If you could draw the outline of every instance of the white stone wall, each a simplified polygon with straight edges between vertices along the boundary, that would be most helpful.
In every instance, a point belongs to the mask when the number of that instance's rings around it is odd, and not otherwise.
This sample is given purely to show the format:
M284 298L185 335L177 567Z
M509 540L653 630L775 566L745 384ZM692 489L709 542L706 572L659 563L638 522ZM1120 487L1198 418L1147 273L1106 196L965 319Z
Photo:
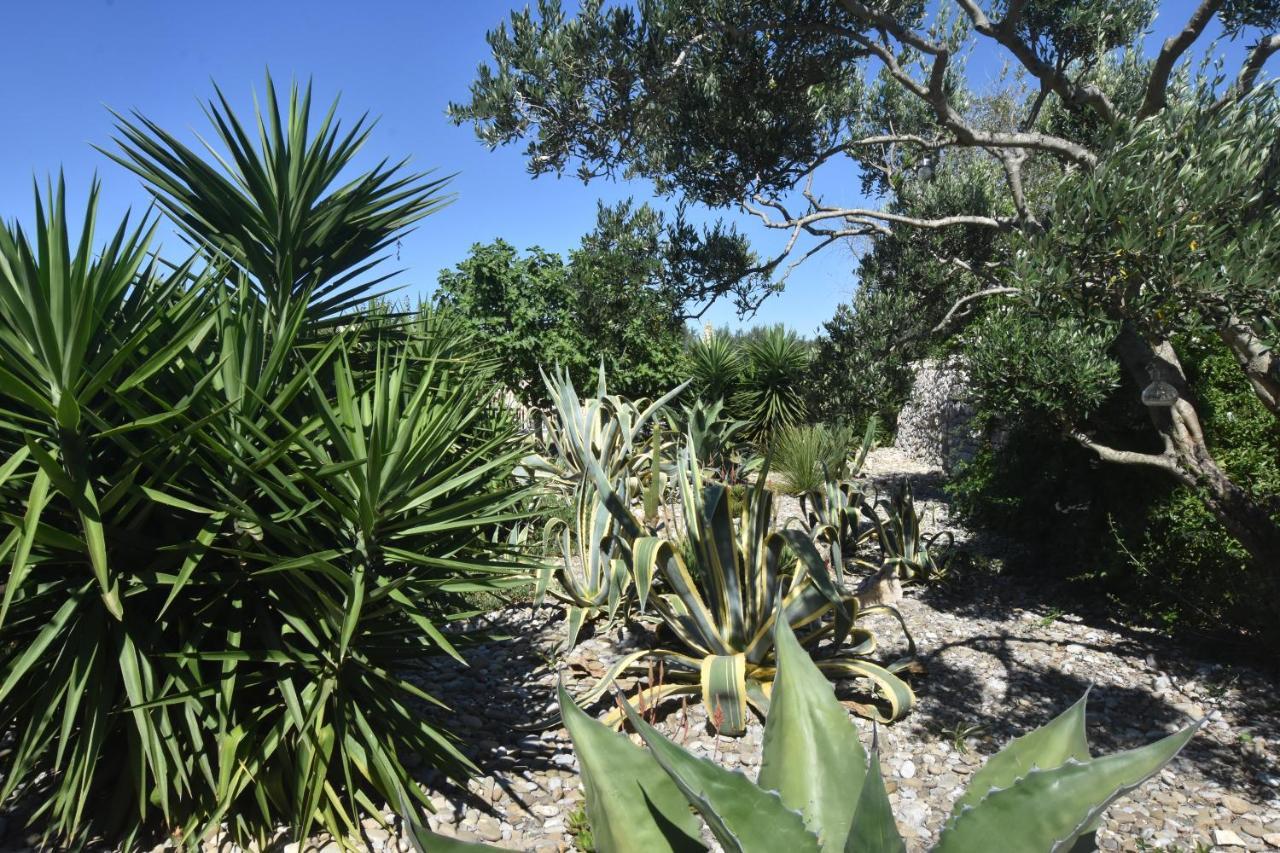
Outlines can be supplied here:
M971 424L974 411L968 395L967 373L957 356L945 360L927 359L914 364L915 376L911 392L898 417L894 447L919 462L950 471L957 463L971 458L976 449L976 435Z

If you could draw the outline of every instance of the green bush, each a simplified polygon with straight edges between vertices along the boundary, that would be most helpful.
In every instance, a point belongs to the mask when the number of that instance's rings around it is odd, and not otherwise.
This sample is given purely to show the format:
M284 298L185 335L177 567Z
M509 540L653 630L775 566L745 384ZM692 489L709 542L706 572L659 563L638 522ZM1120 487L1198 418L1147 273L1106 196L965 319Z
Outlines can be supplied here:
M1110 597L1130 618L1246 643L1262 637L1273 648L1280 638L1269 604L1276 592L1271 583L1249 570L1247 556L1192 490L1175 484L1158 471L1100 463L1092 453L1035 422L1007 423L1000 445L986 445L948 486L958 511L973 525L1009 534L1030 546L1025 559L1010 568L1079 579ZM1280 426L1257 400L1230 356L1207 341L1179 341L1191 387L1202 390L1197 401L1211 449L1229 474L1261 496L1280 494ZM1146 414L1131 404L1137 390L1126 384L1103 403L1101 420L1115 425L1105 437L1112 445L1148 451L1149 434L1142 427Z
M779 488L786 494L797 496L819 491L827 480L841 480L845 478L851 453L856 441L853 431L846 425L829 426L822 424L786 426L773 436L769 444L771 470L776 474Z
M328 118L308 131L310 93L294 91L283 116L271 83L256 128L245 132L220 96L208 109L227 152L215 167L145 119L121 123L121 161L139 174L202 255L172 267L148 254L150 226L119 230L103 245L94 237L95 187L81 234L67 228L62 186L38 201L33 231L0 226L0 501L7 528L0 551L11 567L0 607L0 726L8 735L2 801L26 801L54 846L75 846L93 837L120 840L125 849L150 847L160 834L191 842L223 824L236 843L263 842L284 825L296 840L322 827L339 838L357 832L361 819L426 799L402 761L411 757L459 777L470 767L453 738L423 721L426 691L396 672L407 659L455 651L439 627L460 595L513 583L503 527L521 516L522 491L509 478L519 453L508 418L493 415L492 364L446 320L426 315L393 322L385 310L362 318L371 259L444 200L441 183L385 168L335 183L368 132L361 123L341 134Z

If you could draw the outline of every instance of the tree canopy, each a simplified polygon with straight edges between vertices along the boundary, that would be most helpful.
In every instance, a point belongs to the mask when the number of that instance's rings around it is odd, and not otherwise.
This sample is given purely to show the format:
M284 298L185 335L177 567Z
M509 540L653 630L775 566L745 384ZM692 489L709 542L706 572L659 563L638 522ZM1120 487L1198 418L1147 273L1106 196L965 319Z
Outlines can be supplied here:
M1279 132L1276 87L1263 70L1280 45L1280 4L1274 0L1203 0L1187 13L1149 0L962 0L929 5L919 0L808 0L587 2L571 17L553 0L544 0L488 34L494 63L481 67L468 100L450 108L491 146L523 141L532 173L650 178L662 192L716 207L736 207L782 235L780 250L761 265L782 272L828 246L853 240L874 243L859 263L866 307L910 311L895 348L964 335L975 345L1000 338L994 325L984 337L975 322L1021 324L1015 340L1060 347L1027 357L1084 356L1011 377L1020 392L1007 400L1042 404L1040 411L1069 437L1108 461L1160 469L1197 492L1260 566L1280 566L1280 525L1273 501L1249 494L1216 463L1172 339L1176 331L1213 335L1234 356L1263 405L1280 418L1280 359L1275 354ZM1138 448L1107 446L1092 429L1088 402L1121 374L1131 383L1131 406L1147 382L1167 382L1179 392L1173 406L1148 411L1157 444ZM1194 62L1214 21L1226 38L1245 42L1245 59L1238 69ZM975 90L964 64L977 50L1005 60L1009 70L992 90ZM1142 41L1157 12L1182 23L1149 57ZM856 168L861 192L852 192L840 161ZM1116 369L1097 369L1096 358L1111 359Z

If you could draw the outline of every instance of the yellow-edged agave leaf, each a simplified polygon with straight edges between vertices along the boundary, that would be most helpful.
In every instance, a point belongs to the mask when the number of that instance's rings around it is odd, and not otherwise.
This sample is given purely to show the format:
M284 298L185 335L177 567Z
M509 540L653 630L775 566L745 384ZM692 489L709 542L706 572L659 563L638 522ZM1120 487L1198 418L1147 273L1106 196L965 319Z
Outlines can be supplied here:
M602 853L663 853L667 851L696 851L705 849L699 840L699 825L689 810L684 796L651 753L635 745L624 735L616 733L580 710L561 685L559 695L562 718L573 742L580 766L588 816L596 849Z
M890 723L901 719L913 709L915 702L915 694L909 685L886 668L868 661L858 660L823 660L818 661L819 669L832 678L866 678L876 687L881 698L887 702L889 710L886 714L874 708L868 708L868 715L879 722Z
M709 760L696 757L671 742L650 726L628 705L624 706L628 719L648 745L651 754L675 783L688 801L697 809L727 853L821 853L818 839L806 827L800 813L787 807L776 793L760 788L739 772L725 770Z
M719 733L729 735L739 735L745 732L747 711L745 655L739 653L732 655L708 655L702 659L700 667L700 682L703 699L709 718Z
M1086 735L1086 715L1088 690L1078 701L1047 724L1016 738L988 760L972 777L964 793L953 806L952 818L979 801L993 789L1006 788L1035 768L1046 770L1058 767L1070 760L1085 762L1091 758Z
M1070 758L1051 770L1032 769L1005 788L993 789L972 805L963 809L944 827L935 853L984 853L993 849L1069 851L1081 835L1089 831L1103 811L1114 801L1155 774L1177 755L1201 725L1202 720L1148 746L1085 761Z
M777 622L775 648L778 664L766 719L758 784L765 789L777 791L785 805L802 813L809 828L821 840L824 853L842 850L866 776L867 756L845 708L836 699L831 684L810 659L785 621Z

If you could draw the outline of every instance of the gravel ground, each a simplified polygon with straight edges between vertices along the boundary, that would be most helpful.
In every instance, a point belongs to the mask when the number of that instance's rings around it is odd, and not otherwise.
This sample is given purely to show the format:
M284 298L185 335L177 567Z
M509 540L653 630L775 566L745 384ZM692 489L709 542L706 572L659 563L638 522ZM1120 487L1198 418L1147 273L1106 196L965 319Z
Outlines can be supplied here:
M1280 850L1280 708L1276 673L1213 661L1192 648L1106 619L1106 612L1078 605L1079 594L1007 577L955 574L944 588L909 588L899 607L917 642L923 671L911 677L920 702L912 715L896 725L880 728L882 764L900 828L911 851L928 849L971 774L1009 739L1048 721L1090 688L1089 732L1095 755L1145 744L1197 717L1208 716L1207 724L1169 768L1106 812L1099 839L1105 850ZM650 639L644 626L599 625L563 659L555 654L564 632L558 607L507 607L472 625L510 638L469 647L467 667L444 657L421 662L409 674L455 710L426 712L457 733L484 774L461 790L424 769L422 777L436 809L429 825L442 834L528 851L573 851L583 803L576 760L564 729L538 726L555 715L554 690L559 676L577 693L594 683L618 656ZM693 751L754 778L759 764L763 726L757 719L742 738L716 737L700 704L669 704L659 713L658 728ZM881 489L903 476L911 481L926 527L949 526L939 472L920 466L890 448L873 452L863 473ZM408 850L407 842L369 823L363 843L373 850ZM967 552L998 556L1005 544L955 531ZM890 658L900 630L891 619L878 617L870 622ZM837 686L842 699L864 698L856 683ZM334 842L319 839L307 849L336 850ZM798 514L798 505L783 501L778 515ZM855 717L866 744L871 726ZM204 849L230 851L230 846L207 842Z
M908 719L880 730L883 766L898 822L910 850L928 849L971 774L1009 739L1048 721L1090 688L1089 731L1095 755L1144 744L1204 715L1209 722L1168 769L1107 811L1099 837L1102 849L1280 849L1280 701L1275 673L1217 663L1151 632L1118 625L1084 608L1078 614L1061 591L1020 580L983 575L953 578L944 589L909 588L899 607L916 638L924 672L912 678L920 702ZM487 774L463 790L433 787L434 830L467 839L482 839L512 850L575 850L571 825L582 804L576 761L564 730L521 731L554 710L554 685L560 671L572 691L585 689L624 651L645 640L642 629L614 626L581 643L561 661L553 659L563 629L556 608L513 607L493 615L488 623L518 640L476 647L468 669L446 660L431 662L421 676L445 701L461 711L454 724ZM754 777L760 760L762 724L756 720L743 738L716 737L700 704L670 705L659 718L658 728L693 751ZM911 480L925 524L938 529L949 522L938 473L886 449L874 452L863 472L881 487L902 476ZM891 658L897 623L882 617L871 622ZM957 531L966 549L985 553L1001 546ZM841 698L857 698L858 684L840 685ZM868 742L870 724L856 720ZM799 509L784 503L780 517Z

